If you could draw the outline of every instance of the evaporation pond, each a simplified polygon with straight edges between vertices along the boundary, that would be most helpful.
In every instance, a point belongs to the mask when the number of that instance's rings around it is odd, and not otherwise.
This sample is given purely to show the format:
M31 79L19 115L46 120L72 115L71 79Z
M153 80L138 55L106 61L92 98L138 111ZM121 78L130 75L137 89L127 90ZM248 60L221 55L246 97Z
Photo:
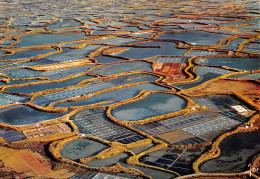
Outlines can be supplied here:
M133 74L121 76L111 80L105 81L108 83L112 83L116 85L122 85L132 83L142 82L149 81L154 81L158 79L159 77L153 75L147 74L143 74L137 73L139 74Z
M101 151L109 147L104 144L88 139L76 139L78 140L74 140L64 145L64 146L60 152L62 156L68 159L72 160L76 160L93 156L97 154Z
M158 37L157 39L165 39L178 40L185 41L191 44L202 45L217 45L221 39L228 37L228 35L221 34L215 33L206 32L202 31L187 31L189 32L172 33L168 34L164 34Z
M56 22L54 24L50 24L48 28L48 30L54 30L66 28L70 28L75 27L82 26L83 24L77 21L73 20L64 20Z
M174 173L170 173L163 171L150 168L131 165L125 163L128 157L130 157L130 155L125 153L122 153L116 156L100 160L97 160L91 161L86 164L87 166L96 167L114 166L115 165L118 163L122 166L128 168L134 168L141 171L147 175L151 176L153 178L158 178L169 179L177 177Z
M113 116L119 119L120 120L133 121L137 121L142 120L148 118L157 116L174 112L184 109L187 103L185 99L179 96L173 94L159 93L153 93L148 95L148 96L141 100L123 105L115 108L111 111Z
M142 90L170 90L166 88L152 83L146 83L144 84L143 84L132 86L125 88L120 89L104 93L94 96L85 100L74 102L60 103L62 104L55 105L55 107L61 107L78 106L87 105L97 103L99 102L114 101L114 102L119 101L125 100L133 97L137 95Z
M34 46L50 44L56 44L62 42L72 41L79 40L85 38L87 38L84 33L67 33L63 34L35 34L24 36L18 39L22 42L20 42L14 45L14 47L21 47Z
M184 89L192 88L201 84L205 82L218 77L232 72L232 71L221 69L209 67L199 67L194 69L195 73L196 73L201 77L196 81L191 83L181 84L173 85L177 87Z
M209 160L203 163L200 167L200 171L207 173L239 173L248 170L248 165L251 160L248 159L251 158L259 153L260 149L260 131L253 131L251 132L234 134L226 138L222 141L221 142L219 146L221 152L219 157Z
M25 86L20 87L12 88L5 89L5 91L9 92L22 93L32 93L45 90L48 89L61 88L69 86L77 85L80 82L84 80L92 78L91 76L80 76L75 78L74 78L60 82L54 82L39 84L35 85Z
M209 58L205 59L199 59L196 61L198 64L205 65L210 65L223 66L227 66L232 68L236 68L237 69L250 71L253 70L258 70L260 67L259 58Z
M142 61L136 61L132 62L128 62L113 64L106 65L92 70L91 73L105 75L111 75L125 72L142 71L147 71L151 72L153 71L151 67L151 63Z
M56 118L61 116L65 114L56 113L52 113L42 112L28 106L22 105L18 105L20 106L13 106L6 108L4 108L0 109L0 123L3 123L11 125L23 125L35 123L42 121Z
M15 53L11 55L0 57L1 60L8 59L12 59L27 58L33 57L41 54L45 54L50 52L54 52L57 50L53 48L51 49L44 49L28 50L20 51Z
M128 154L124 153L117 155L116 156L104 159L91 161L86 164L88 166L95 167L99 167L112 166L118 163L123 163L129 156Z
M116 53L113 55L119 56L126 57L134 59L142 59L155 56L164 55L168 55L181 56L185 54L188 50L186 49L179 49L177 48L177 44L172 42L150 42L140 45L141 46L154 46L157 48L134 48L132 47L127 50L122 52ZM159 48L160 47L162 48Z

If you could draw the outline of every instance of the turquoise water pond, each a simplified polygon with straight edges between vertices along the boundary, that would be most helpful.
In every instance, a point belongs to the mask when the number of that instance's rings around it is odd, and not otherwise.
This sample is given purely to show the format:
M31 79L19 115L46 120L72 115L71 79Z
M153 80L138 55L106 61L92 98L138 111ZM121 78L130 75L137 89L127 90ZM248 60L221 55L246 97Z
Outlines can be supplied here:
M28 106L21 105L19 106L13 106L6 108L0 109L0 123L2 123L12 125L23 125L35 123L42 121L56 118L61 116L65 114L55 113L50 113L39 111L35 109Z
M75 102L71 102L63 103L55 105L55 107L60 107L79 106L93 104L95 103L109 101L114 101L116 102L124 100L131 98L135 96L142 90L169 90L168 88L162 87L158 85L150 83L145 83L147 84L142 84L126 88L120 89L113 91L105 93L95 96L85 100Z
M196 61L198 64L205 65L210 65L223 66L227 66L229 67L247 71L256 70L260 69L260 67L259 58L209 58L205 59L199 59Z
M34 82L43 81L45 80L40 80L36 79L34 80L20 80L12 81L11 79L10 83L7 84L2 82L0 83L1 87L2 85L5 86L18 84L29 83Z
M251 74L237 75L231 76L227 78L237 78L248 79L246 78L251 79L258 79L259 81L260 77L260 73L254 73L256 74Z
M30 50L20 51L15 53L11 55L0 57L0 60L9 59L15 59L24 58L28 58L36 56L40 54L43 54L51 52L55 52L57 50L53 48L54 49L44 49L34 50Z
M99 62L97 63L106 64L115 62L124 61L124 59L116 58L114 58L106 56L100 55L100 56L93 58Z
M257 131L250 132L244 133L238 133L230 136L226 138L222 141L221 142L219 146L221 151L220 156L214 159L209 160L205 162L199 167L200 171L207 173L239 173L245 171L249 169L248 164L249 164L251 160L248 160L251 158L256 155L260 152L260 132L259 130Z
M248 39L244 39L238 38L240 39L236 39L230 42L227 47L220 48L222 49L237 50L239 44L247 40Z
M159 77L152 75L148 74L136 73L138 74L133 74L121 76L111 80L107 80L106 83L112 83L116 85L122 85L132 83L142 82L149 81L154 81L158 79Z
M76 85L80 82L87 79L94 78L91 76L81 76L74 78L57 83L58 82L47 83L41 84L30 86L26 86L13 88L9 88L4 91L11 92L20 93L24 93L29 94L27 93L32 93L45 90L47 89L62 88L67 86L71 86Z
M109 30L97 30L91 33L94 35L98 35L103 34L101 35L114 33L117 31Z
M51 24L48 26L48 30L56 30L65 28L69 28L73 27L82 26L83 24L77 21L73 20L62 20L64 21L59 21L53 24Z
M52 44L56 44L62 42L78 40L85 38L87 38L84 33L67 33L63 34L35 34L24 36L18 39L22 41L14 45L14 47L24 47L41 45Z
M97 167L112 166L118 163L124 163L125 161L130 155L126 154L127 153L123 153L121 154L120 154L116 156L105 159L100 160L96 160L88 162L86 165L92 167Z
M151 67L151 63L150 63L143 61L135 61L133 62L129 62L114 64L103 66L99 68L93 69L95 70L90 71L90 73L98 74L108 76L108 75L112 75L125 72L142 71L147 71L151 72L153 71Z
M132 121L136 121L143 120L147 118L153 117L178 111L185 108L185 107L187 103L185 99L176 95L172 94L158 93L154 93L150 94L145 98L141 100L123 105L113 109L111 112L113 116L120 120Z
M159 39L163 39L180 40L185 41L191 44L202 45L217 45L221 39L228 37L228 35L212 33L201 31L191 31L187 32L182 32L178 33L164 34L156 38Z
M132 26L134 27L132 27L128 26L124 27L122 27L123 29L123 31L133 31L131 32L135 31L139 31L141 30L137 27Z
M144 167L142 167L131 165L126 164L125 162L130 155L126 154L127 153L123 153L116 156L105 159L92 161L84 165L86 165L92 167L97 167L112 166L118 163L122 166L128 168L134 168L141 171L147 175L151 176L154 178L161 178L166 179L175 178L176 176L175 174L153 169Z
M168 42L151 42L143 44L140 46L160 46L163 48L132 48L132 47L125 51L113 54L113 55L131 58L134 59L142 59L155 56L162 55L168 55L181 56L189 50L185 49L178 49L176 43Z
M223 75L231 73L232 71L221 69L210 67L199 67L194 70L196 74L197 74L201 77L196 81L191 83L175 85L173 85L179 88L184 89L192 88L205 82Z
M85 158L96 155L97 154L107 148L109 147L99 142L88 139L78 139L76 140L70 141L69 143L65 144L61 151L60 152L62 156L68 159L73 160L78 160L84 158Z

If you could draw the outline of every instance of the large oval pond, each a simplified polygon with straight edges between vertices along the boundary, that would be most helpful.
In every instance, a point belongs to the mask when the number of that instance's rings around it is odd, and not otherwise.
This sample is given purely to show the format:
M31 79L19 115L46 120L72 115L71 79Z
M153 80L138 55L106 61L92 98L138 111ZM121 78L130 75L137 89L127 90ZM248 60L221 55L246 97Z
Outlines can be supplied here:
M154 93L150 94L145 98L141 100L131 103L126 104L113 109L110 113L119 120L134 121L144 120L144 119L157 116L174 112L178 111L185 108L187 101L183 98L179 96L173 94L159 93Z
M78 140L74 140L64 145L64 146L60 152L61 155L66 158L72 160L77 160L85 158L96 155L97 154L101 151L109 147L104 144L88 139L76 139Z

